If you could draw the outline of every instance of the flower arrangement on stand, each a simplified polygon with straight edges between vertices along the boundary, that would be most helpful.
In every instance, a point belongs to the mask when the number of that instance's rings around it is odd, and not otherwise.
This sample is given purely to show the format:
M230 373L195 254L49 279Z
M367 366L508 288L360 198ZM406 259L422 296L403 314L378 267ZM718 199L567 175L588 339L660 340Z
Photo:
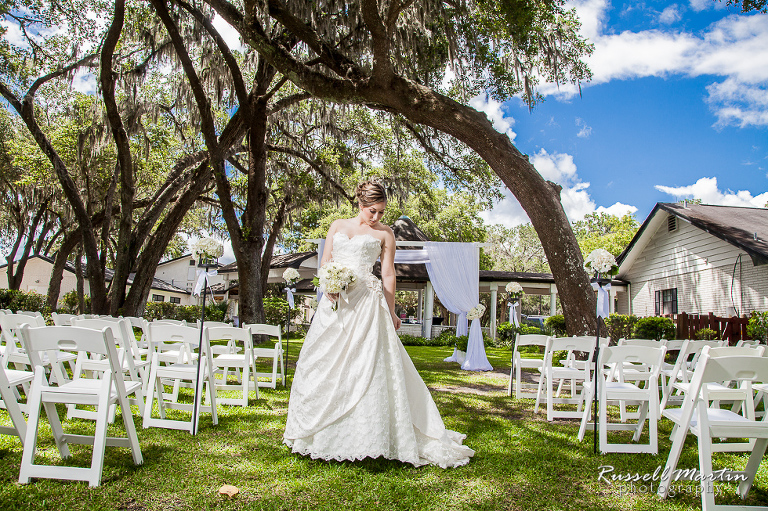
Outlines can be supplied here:
M522 286L516 282L510 282L504 287L507 294L507 301L509 305L509 310L510 322L514 324L516 328L519 328L519 322L517 318L517 307L520 305L520 301L524 293Z
M194 257L199 261L203 261L204 270L198 270L198 279L193 294L199 296L202 290L202 300L200 324L200 346L202 347L202 341L205 317L206 297L206 289L208 286L208 277L216 276L217 270L209 271L210 265L223 255L224 248L221 242L212 238L208 237L199 239L190 247ZM195 395L193 419L193 434L197 435L198 423L198 401L200 389L200 380L201 362L205 354L199 353L197 364L197 376L195 386Z
M595 275L591 278L592 286L598 293L598 297L596 314L597 318L597 331L594 356L594 374L598 374L598 364L600 340L600 318L608 318L610 306L608 291L610 287L611 276L618 274L618 266L613 255L605 249L598 248L592 251L585 260L584 267L590 276ZM593 415L595 422L593 440L595 454L597 454L597 446L599 394L598 383L600 378L595 378L595 394Z

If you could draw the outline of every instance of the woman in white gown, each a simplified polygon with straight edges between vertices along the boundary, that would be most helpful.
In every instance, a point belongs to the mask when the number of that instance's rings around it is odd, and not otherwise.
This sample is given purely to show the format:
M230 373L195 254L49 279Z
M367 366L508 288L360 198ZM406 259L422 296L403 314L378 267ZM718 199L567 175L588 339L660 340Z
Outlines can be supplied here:
M326 460L355 460L380 457L398 460L416 465L434 464L444 468L464 465L475 452L462 444L465 435L446 429L434 401L397 336L400 321L394 313L395 276L394 266L395 238L390 228L380 223L386 204L385 188L376 181L366 181L357 186L356 193L361 211L356 218L335 221L330 227L324 249L322 265L331 260L353 269L358 279L348 288L346 296L323 296L303 344L292 383L284 441L294 452ZM382 282L371 273L374 263L381 256ZM339 301L336 312L332 309L333 301Z

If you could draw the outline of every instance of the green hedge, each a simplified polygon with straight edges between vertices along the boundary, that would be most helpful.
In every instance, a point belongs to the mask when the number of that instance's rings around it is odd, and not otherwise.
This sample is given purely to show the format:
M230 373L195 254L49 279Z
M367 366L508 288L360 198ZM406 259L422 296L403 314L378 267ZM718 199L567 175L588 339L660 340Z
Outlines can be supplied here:
M9 309L13 311L21 311L40 312L49 315L50 311L46 304L47 297L34 291L27 292L18 290L0 289L0 309Z
M161 319L183 320L193 324L200 319L201 311L201 306L197 305L179 305L168 302L147 302L145 307L144 318L150 321ZM210 305L206 304L206 312L205 319L208 321L224 321L229 304L228 301L224 300Z
M566 336L567 334L566 326L564 316L560 314L561 315L554 315L547 318L544 322L546 327L551 330L552 335L559 337Z
M768 312L758 312L756 311L752 313L747 326L747 332L752 339L758 339L764 343L768 342Z
M607 336L610 337L614 344L621 338L630 339L628 338L633 338L635 328L639 318L633 315L628 315L613 313L611 313L605 322L607 329Z
M638 320L635 326L634 333L634 338L645 339L653 339L658 340L665 339L670 340L676 338L676 331L674 323L671 318L661 317L646 317Z

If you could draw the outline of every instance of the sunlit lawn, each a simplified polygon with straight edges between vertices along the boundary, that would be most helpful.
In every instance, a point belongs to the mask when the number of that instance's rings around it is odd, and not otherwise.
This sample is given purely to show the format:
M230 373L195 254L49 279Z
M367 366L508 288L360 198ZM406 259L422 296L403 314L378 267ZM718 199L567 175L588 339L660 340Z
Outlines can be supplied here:
M533 400L514 400L506 395L507 380L501 373L508 373L510 351L489 349L489 359L496 369L493 373L469 373L441 360L450 354L450 348L408 347L408 351L432 393L448 428L468 434L466 442L477 453L467 466L445 470L429 466L418 468L387 460L367 460L355 463L318 461L294 455L281 443L289 392L283 388L263 390L258 401L253 393L250 408L220 406L219 425L212 427L209 414L203 416L199 436L163 429L141 429L141 420L135 418L145 463L136 468L127 449L108 448L101 488L90 488L84 483L37 480L23 487L17 483L22 448L18 439L0 435L0 509L313 509L533 509L614 510L637 509L699 509L701 500L694 494L681 494L662 502L649 490L628 493L598 480L599 466L612 464L619 473L652 473L660 464L663 468L669 448L670 422L662 421L660 429L660 452L659 456L635 454L593 455L591 435L582 443L577 442L577 421L546 422L544 415L533 416ZM768 471L764 462L746 505L768 505ZM61 462L45 421L40 445L44 462ZM691 437L680 462L680 468L698 467L696 443ZM719 454L719 461L736 470L744 467L746 454ZM90 462L90 447L72 446L75 464L86 467ZM91 421L65 421L66 431L92 432ZM732 486L724 484L719 503L739 501ZM217 492L224 483L238 487L241 493L232 499ZM294 363L300 342L291 341L290 359ZM121 428L113 426L110 433L121 433Z

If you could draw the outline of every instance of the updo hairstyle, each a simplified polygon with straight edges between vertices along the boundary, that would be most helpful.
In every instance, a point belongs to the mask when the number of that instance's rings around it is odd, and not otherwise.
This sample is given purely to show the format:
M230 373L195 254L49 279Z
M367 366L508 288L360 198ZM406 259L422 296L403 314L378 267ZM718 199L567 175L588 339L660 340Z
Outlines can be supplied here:
M367 179L358 184L355 189L355 195L360 205L366 207L378 203L387 201L387 196L385 187L380 181L373 179Z

